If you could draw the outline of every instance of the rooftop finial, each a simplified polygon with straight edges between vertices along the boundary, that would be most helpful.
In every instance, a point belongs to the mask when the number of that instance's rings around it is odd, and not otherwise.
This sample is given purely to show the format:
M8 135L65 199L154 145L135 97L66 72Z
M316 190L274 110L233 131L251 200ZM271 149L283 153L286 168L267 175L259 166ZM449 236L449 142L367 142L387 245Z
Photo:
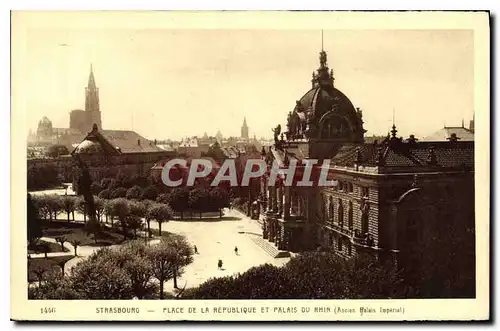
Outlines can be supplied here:
M324 51L323 42L323 28L321 31L321 50Z

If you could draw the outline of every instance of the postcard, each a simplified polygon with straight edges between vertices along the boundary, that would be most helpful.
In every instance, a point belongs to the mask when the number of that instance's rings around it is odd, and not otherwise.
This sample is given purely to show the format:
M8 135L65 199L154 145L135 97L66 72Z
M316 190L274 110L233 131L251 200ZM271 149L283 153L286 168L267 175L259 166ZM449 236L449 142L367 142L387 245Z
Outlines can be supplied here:
M490 35L489 12L280 12L14 11L12 15L11 110L12 144L11 185L11 319L18 321L463 321L490 319L490 185Z

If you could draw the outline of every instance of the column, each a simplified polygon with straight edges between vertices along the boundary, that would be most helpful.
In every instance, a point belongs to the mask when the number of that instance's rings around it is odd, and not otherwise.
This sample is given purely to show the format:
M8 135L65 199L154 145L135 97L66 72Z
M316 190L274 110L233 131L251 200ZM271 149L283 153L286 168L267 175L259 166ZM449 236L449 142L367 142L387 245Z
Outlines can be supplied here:
M303 216L302 213L303 213L302 208L302 198L301 196L297 196L297 215L299 216Z
M270 212L272 211L272 187L267 187L266 191L267 197L267 211Z
M279 249L281 246L281 227L277 220L275 220L276 238L275 242L275 246Z
M268 239L268 220L266 220L268 219L264 220L263 225L263 239Z
M294 190L291 194L291 215L295 216L298 215L298 198L296 190Z
M272 202L273 207L272 208L273 212L278 212L278 194L277 187L276 185L271 187L272 191L272 198L273 204Z
M284 199L283 192L283 185L281 184L277 187L278 195L278 199L277 197L278 205L278 214L279 212L282 216L283 210L283 197Z
M284 190L284 210L283 217L289 217L290 215L291 202L290 201L290 191L291 191L290 187L286 186Z

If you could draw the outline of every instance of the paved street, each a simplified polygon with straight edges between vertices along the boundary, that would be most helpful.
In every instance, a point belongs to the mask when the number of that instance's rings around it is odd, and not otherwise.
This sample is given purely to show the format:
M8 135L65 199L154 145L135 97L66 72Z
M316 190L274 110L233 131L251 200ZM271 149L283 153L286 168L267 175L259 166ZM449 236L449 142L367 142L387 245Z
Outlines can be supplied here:
M234 210L226 210L224 218L219 221L171 221L162 225L162 230L181 234L187 237L190 243L197 246L199 254L195 254L193 263L186 267L184 276L178 279L178 285L181 289L187 283L186 287L194 287L211 278L232 275L236 273L242 273L252 267L267 263L279 266L289 261L289 258L274 259L251 240L252 233L261 235L262 231L260 226L257 222ZM168 281L165 286L165 291L173 289L173 281ZM220 258L223 262L223 270L218 270L217 263ZM234 254L234 246L238 247L239 255ZM152 228L157 228L157 224L152 224Z

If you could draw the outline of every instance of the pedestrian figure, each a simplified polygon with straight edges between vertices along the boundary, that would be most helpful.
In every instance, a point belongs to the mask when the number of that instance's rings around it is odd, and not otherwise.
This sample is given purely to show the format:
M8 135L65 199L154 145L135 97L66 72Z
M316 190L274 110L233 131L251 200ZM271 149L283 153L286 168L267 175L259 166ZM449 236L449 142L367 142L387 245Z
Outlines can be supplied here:
M197 254L198 254L198 250L196 245L194 245L194 253Z
M238 249L236 245L234 249L236 255L238 255Z
M223 268L222 267L223 263L221 259L219 259L218 264L218 268L219 270Z

